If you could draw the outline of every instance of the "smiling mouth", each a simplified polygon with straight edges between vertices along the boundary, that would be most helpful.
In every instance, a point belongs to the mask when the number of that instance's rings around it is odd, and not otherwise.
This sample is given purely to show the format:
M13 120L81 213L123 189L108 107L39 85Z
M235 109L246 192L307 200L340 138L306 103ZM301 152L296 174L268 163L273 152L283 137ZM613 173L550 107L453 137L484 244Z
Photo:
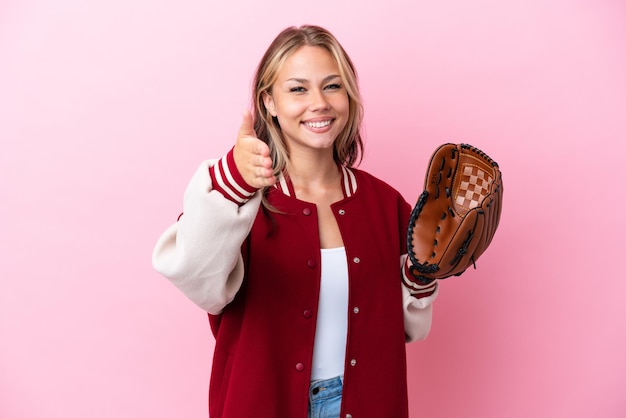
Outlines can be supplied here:
M304 125L308 127L315 128L322 128L327 126L331 124L332 120L326 120L328 121L316 122L304 122Z

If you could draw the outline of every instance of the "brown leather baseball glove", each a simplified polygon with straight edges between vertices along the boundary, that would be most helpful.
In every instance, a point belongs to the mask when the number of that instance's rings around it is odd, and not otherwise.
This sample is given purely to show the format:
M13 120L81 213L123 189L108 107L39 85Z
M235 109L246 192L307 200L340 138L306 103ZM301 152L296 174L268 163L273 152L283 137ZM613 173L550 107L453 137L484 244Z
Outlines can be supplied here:
M491 242L497 228L501 214L503 190L501 173L498 164L477 148L466 144L444 144L437 149L431 158L425 180L424 191L420 196L411 214L407 234L408 255L406 265L407 277L422 285L429 283L434 280L462 274L469 266L475 263Z

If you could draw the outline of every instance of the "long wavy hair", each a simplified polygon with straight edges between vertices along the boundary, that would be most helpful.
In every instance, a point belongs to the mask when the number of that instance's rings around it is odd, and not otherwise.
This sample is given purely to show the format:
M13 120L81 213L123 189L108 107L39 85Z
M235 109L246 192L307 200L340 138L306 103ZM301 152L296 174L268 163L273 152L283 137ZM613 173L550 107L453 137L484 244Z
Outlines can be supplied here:
M359 163L363 156L363 143L361 133L361 124L363 117L363 107L358 85L358 77L354 66L349 56L335 37L327 30L321 27L312 25L305 25L298 27L293 26L285 29L275 38L263 56L258 66L253 83L253 111L254 127L257 137L267 143L270 149L270 156L273 162L273 170L275 175L289 171L289 153L287 149L282 131L277 119L273 117L265 106L263 98L264 94L270 94L277 77L278 73L287 59L302 46L317 46L325 49L333 56L338 65L340 75L347 91L349 102L349 116L345 127L335 140L333 150L333 157L336 163L350 167ZM264 205L268 205L264 198ZM262 194L266 195L267 189Z

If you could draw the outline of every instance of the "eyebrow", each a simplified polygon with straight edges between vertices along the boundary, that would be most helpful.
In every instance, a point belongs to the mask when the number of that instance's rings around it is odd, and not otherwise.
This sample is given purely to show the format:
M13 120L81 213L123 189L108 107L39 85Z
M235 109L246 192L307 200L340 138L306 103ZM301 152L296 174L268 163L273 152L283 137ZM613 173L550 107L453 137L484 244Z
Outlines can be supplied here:
M328 76L327 76L321 81L324 83L328 82L336 78L340 78L340 75L333 74ZM290 78L285 81L294 81L300 83L307 83L310 81L309 80L301 78L293 77L295 78Z

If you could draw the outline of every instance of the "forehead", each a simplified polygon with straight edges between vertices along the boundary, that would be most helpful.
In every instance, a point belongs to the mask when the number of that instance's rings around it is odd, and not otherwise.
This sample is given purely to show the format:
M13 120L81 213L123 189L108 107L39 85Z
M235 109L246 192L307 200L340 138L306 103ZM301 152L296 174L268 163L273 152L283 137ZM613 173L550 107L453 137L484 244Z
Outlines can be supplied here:
M288 57L280 68L277 74L277 81L284 81L293 78L312 80L325 77L332 74L339 74L339 65L331 53L322 47L305 45L299 48Z

